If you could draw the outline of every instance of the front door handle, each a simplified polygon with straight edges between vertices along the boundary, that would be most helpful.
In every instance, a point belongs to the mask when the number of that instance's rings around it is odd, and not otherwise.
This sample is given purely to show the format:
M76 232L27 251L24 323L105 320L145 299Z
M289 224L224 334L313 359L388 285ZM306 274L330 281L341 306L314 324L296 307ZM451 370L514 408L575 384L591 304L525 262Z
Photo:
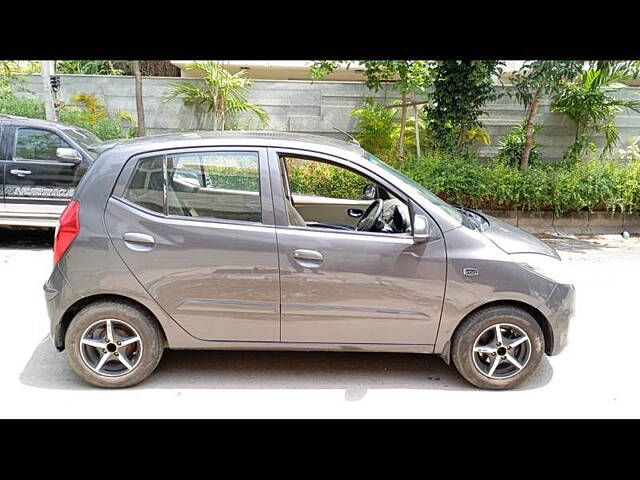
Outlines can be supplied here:
M16 175L20 177L24 177L31 174L32 172L28 170L18 169L13 169L9 171L11 174Z
M323 257L321 253L314 250L298 249L293 252L293 257L295 261L299 264L304 267L311 268L316 268L320 266L323 261Z
M126 233L122 236L126 246L132 250L137 251L146 251L150 250L154 247L155 243L154 238L150 235L139 233L135 233Z
M361 209L349 208L347 211L347 212L349 216L354 218L358 218L362 216L364 212L365 211Z

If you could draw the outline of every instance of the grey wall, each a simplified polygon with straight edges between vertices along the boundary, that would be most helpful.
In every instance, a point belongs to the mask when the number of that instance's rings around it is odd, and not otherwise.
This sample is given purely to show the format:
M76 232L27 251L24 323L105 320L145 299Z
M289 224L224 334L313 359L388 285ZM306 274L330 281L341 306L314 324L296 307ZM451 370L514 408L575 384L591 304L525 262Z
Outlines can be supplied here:
M372 97L388 101L399 98L389 86L375 94L362 84L349 82L324 82L255 80L247 95L249 101L264 108L269 113L269 129L311 133L341 137L331 126L351 132L355 131L355 122L350 114L353 109L361 106L365 98ZM211 120L202 112L194 112L192 108L185 106L179 98L165 103L168 83L178 81L194 81L179 78L143 77L143 86L146 126L148 134L211 128ZM135 118L134 78L126 76L61 75L62 90L59 99L71 104L70 97L77 92L95 93L101 98L109 111L114 113L121 109L127 111ZM536 123L544 123L544 128L537 137L545 160L552 161L561 158L563 153L573 142L575 130L571 120L563 115L549 113L549 99L543 99ZM508 133L514 125L523 121L525 110L507 95L486 106L487 113L482 119L491 136L491 145L478 147L478 153L483 157L492 156L497 152L499 139ZM615 119L622 139L618 147L623 148L629 138L640 134L640 115L633 112L624 112ZM24 86L37 96L41 97L41 78L37 75L24 75ZM257 117L244 113L235 122L238 128L258 128ZM617 95L640 100L640 88L628 88L620 90ZM601 146L603 138L595 137L594 141ZM503 92L505 87L497 86L497 90Z

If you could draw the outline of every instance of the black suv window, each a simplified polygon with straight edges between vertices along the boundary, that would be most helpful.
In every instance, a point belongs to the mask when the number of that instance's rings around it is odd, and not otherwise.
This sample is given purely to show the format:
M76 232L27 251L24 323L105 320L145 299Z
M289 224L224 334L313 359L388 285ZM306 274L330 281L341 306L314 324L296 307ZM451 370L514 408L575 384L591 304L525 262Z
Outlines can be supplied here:
M168 177L167 200L169 214L192 217L201 217L258 222L262 220L259 181L258 156L256 152L200 152L167 156L167 169Z
M59 161L56 152L56 148L70 148L69 144L56 134L49 131L37 129L23 128L19 128L16 132L16 138L14 158L29 160L54 161Z
M124 194L124 198L147 209L158 212L164 212L164 197L163 190L164 186L163 171L163 156L157 156L143 159L139 161L129 182Z

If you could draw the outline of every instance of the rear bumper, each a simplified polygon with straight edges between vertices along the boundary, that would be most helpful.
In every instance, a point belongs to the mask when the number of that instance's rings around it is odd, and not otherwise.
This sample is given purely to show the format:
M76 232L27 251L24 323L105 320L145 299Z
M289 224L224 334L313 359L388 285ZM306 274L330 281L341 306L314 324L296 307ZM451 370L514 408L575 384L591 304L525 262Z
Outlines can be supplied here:
M55 347L59 350L63 350L64 344L63 318L64 314L71 305L80 299L72 290L69 284L57 265L56 265L43 288L46 302L47 311L50 323L50 335Z
M27 216L19 214L10 214L6 212L2 212L0 215L0 225L19 226L46 227L55 228L58 222L58 215L49 215L45 214L36 216Z
M551 345L547 347L547 355L556 355L562 352L568 343L568 335L570 322L574 315L575 311L575 288L573 285L561 284L557 284L542 308L540 309L547 319L551 327Z

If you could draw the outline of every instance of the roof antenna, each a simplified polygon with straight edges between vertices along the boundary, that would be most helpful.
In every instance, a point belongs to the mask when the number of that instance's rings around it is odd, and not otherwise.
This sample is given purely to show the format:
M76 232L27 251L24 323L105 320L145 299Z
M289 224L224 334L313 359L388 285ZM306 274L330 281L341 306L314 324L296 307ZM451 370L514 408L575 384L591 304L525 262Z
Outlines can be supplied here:
M345 131L338 128L334 126L332 126L332 128L339 132L344 134L345 135L350 139L352 143L354 143L359 146L360 146L359 142L351 135Z

